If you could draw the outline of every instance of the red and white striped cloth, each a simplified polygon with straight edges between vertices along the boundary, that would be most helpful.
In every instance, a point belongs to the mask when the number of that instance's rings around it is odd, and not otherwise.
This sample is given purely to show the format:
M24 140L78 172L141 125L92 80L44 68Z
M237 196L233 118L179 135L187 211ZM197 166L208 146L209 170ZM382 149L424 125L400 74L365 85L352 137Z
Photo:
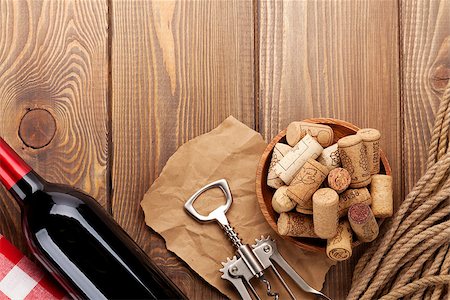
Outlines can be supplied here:
M54 283L44 271L26 257L6 239L0 235L0 300L7 299L12 299L14 300L25 299L29 300L34 299L38 300L63 299L70 299L64 291Z

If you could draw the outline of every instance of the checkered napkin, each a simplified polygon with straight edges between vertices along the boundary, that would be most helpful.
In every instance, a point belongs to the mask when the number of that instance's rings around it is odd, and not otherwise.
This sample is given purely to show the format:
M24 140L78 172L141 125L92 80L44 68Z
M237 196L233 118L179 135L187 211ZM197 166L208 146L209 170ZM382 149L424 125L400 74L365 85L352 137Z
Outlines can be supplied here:
M46 299L70 299L58 286L53 283L45 272L26 257L6 239L0 235L0 300L7 299L19 300L20 299Z

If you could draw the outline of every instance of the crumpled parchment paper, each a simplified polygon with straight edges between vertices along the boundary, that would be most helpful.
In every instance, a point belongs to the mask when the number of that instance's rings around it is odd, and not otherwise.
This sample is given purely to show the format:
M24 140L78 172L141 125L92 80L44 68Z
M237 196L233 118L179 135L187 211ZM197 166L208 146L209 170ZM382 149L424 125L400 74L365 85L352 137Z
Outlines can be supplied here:
M229 282L222 279L219 270L228 257L233 257L234 249L224 233L217 223L199 223L185 212L183 205L192 194L205 185L213 181L224 178L228 181L233 197L233 203L227 214L229 221L244 243L254 244L255 238L269 235L276 239L279 251L288 262L310 285L319 290L321 289L327 272L333 263L323 254L304 251L279 237L266 222L260 210L255 193L255 181L257 164L263 151L267 145L260 134L230 116L215 129L192 140L181 146L167 162L159 177L145 195L141 205L144 211L146 224L152 228L164 238L168 249L182 259L197 273L209 283L231 299L239 299L239 294ZM219 205L225 202L225 198L219 189L214 189L207 192L197 200L194 206L200 213L207 214ZM280 299L285 299L287 295L281 284L268 274L274 290L281 292ZM288 282L299 299L314 299L312 295L304 293L291 282ZM262 283L253 281L260 294L264 297Z

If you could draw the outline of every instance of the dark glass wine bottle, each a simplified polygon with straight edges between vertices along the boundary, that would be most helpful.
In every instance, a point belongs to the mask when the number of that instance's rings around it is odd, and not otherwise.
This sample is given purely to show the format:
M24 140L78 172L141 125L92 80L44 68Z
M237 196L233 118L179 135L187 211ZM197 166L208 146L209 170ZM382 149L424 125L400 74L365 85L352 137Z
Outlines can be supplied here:
M22 227L27 242L32 252L40 262L74 298L92 299L185 299L185 297L175 285L171 282L103 208L91 197L71 187L47 182L38 175L0 137L0 181L19 203L22 213Z

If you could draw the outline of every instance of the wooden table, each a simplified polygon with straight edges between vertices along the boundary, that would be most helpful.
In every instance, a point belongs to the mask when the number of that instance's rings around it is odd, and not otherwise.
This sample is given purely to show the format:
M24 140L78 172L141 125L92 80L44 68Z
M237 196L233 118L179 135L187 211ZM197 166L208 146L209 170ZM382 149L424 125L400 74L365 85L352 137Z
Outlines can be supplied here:
M73 185L86 191L97 199L191 299L218 299L223 297L190 270L188 266L166 250L162 239L145 226L139 204L143 195L161 171L165 163L181 144L215 127L229 115L233 115L269 140L292 121L312 117L340 118L361 126L377 127L383 133L382 146L386 151L395 177L395 197L397 205L424 171L428 143L439 98L450 77L450 0L402 0L395 1L361 0L331 1L163 1L109 0L87 1L28 1L0 0L0 133L35 169L49 180ZM0 187L0 231L23 251L27 251L23 241L18 207ZM359 247L351 261L334 266L326 278L324 291L335 299L343 299L348 291L353 266L365 247Z

